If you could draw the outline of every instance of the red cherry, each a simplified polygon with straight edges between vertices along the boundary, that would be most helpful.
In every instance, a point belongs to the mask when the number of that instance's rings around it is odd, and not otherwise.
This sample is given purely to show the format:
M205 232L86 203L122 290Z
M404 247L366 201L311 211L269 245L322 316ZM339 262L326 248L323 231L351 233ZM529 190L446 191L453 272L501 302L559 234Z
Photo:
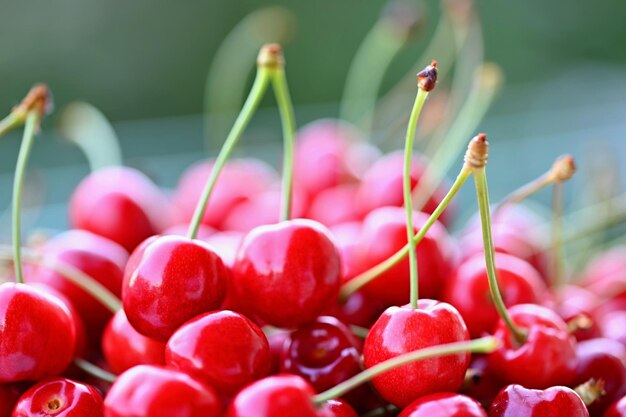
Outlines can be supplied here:
M117 312L107 326L103 334L102 341L102 350L104 357L112 372L119 374L135 366L143 364L158 365L165 365L165 343L143 336L134 329L129 322L123 310Z
M198 316L181 326L168 341L166 349L166 362L168 366L188 373L216 388L220 393L229 394L235 393L244 386L268 374L270 365L270 356L268 340L259 327L243 315L230 311L215 311Z
M342 269L344 282L356 276L358 273L363 272L368 268L360 264L361 261L358 256L358 244L362 229L362 222L348 222L334 225L329 228L336 246L339 251L342 264Z
M114 241L131 251L145 239L161 232L169 226L170 221L169 202L161 190L147 177L142 173L134 169L126 167L107 167L94 172L81 181L70 199L70 222L73 227L79 229L84 229Z
M407 243L406 220L406 213L402 207L384 207L372 211L365 219L363 223L363 229L357 249L358 263L368 269L385 260L403 247ZM455 266L455 248L442 223L435 222L426 234L417 249L419 272L419 293L422 298L435 298L440 293L444 280ZM409 301L410 285L409 262L406 258L361 288L365 295L378 300L386 305L403 305ZM429 217L424 213L414 212L413 218L416 233L424 224Z
M23 387L22 384L0 384L0 417L11 417L14 407L20 397L27 387Z
M356 291L349 296L346 301L342 303L338 301L335 305L328 309L325 315L332 316L338 318L341 322L366 328L370 328L386 308L386 306L377 300L367 296L361 291Z
M483 409L477 401L464 395L451 393L440 392L422 397L413 402L409 405L400 413L398 417L487 417L487 413Z
M140 416L159 417L218 417L222 416L220 403L213 388L181 372L148 365L141 365L130 369L118 377L106 397L104 404L105 417L136 417Z
M603 415L602 417L626 417L626 395L620 399L612 404Z
M14 409L12 417L44 417L48 416L65 417L103 417L103 400L101 396L93 387L64 378L56 378L43 381L32 387L22 395Z
M244 233L235 231L220 231L209 236L205 241L214 247L216 252L222 259L225 264L231 269L234 265L237 253L245 235Z
M573 333L577 340L585 340L600 337L601 333L597 316L595 312L596 308L601 304L599 297L590 291L582 287L575 285L562 285L556 292L554 296L556 299L556 312L567 322L574 320L578 317L583 316L590 320L591 325L587 328L576 329Z
M311 220L298 219L256 228L247 235L240 248L233 270L233 281L236 296L261 318L271 325L288 328L295 327L312 321L327 308L337 297L341 280L341 266L338 252L325 227Z
M69 310L59 299L42 291L23 284L5 283L0 286L0 357L0 382L10 382L24 380L39 380L46 377L60 374L68 367L74 355L76 346L76 327Z
M613 248L593 258L586 266L582 283L584 287L603 297L622 297L626 296L626 276L625 272L626 268L626 246L622 245Z
M459 311L467 326L471 337L479 337L492 331L498 321L498 313L490 298L490 291L484 254L477 254L462 263L447 282L442 295L442 300L451 304ZM536 303L547 289L540 275L530 264L516 257L497 252L495 256L497 276L501 293L506 306L510 306L523 303Z
M122 294L124 309L129 321L137 331L146 336L159 340L166 341L180 325L199 314L219 308L225 296L227 275L227 270L219 256L215 253L212 247L204 242L183 237L170 235L171 236L156 236L145 241L134 251L129 260L125 271Z
M388 308L371 329L365 341L363 352L365 368L369 368L390 358L422 348L442 344L469 340L468 331L459 313L451 305L433 300L419 299L417 310L408 306ZM400 367L374 378L373 385L383 398L397 406L404 407L421 396L442 391L456 391L461 387L470 359L470 354L458 354L427 359Z
M331 226L342 223L358 220L360 216L358 210L355 200L358 190L358 184L341 184L324 190L317 194L312 201L306 214L306 217L317 221L327 226Z
M269 344L270 350L271 360L271 364L269 374L272 375L280 373L280 367L281 357L283 349L284 344L289 340L290 331L279 329L277 329L270 332L267 336Z
M44 258L44 262L53 264L59 262L73 266L99 282L116 296L120 297L124 269L128 260L128 252L120 245L103 237L84 230L71 230L52 237L41 249ZM103 330L112 315L111 311L100 302L69 280L45 266L33 267L26 275L25 279L27 283L43 283L53 288L62 294L76 309L78 313L85 323L85 327L88 332L88 338L92 343L98 344Z
M577 364L576 348L575 339L569 334L566 323L555 313L547 308L532 304L519 304L508 309L512 321L527 332L527 340L519 346L513 338L509 329L502 320L498 321L494 336L502 341L502 346L490 355L490 370L506 383L518 383L530 388L536 388L541 389L556 385L568 385L574 377Z
M471 377L467 378L462 388L461 393L469 396L476 400L486 409L488 409L493 400L498 394L502 388L506 385L499 380L490 369L487 355L473 355L468 372L471 372Z
M344 401L340 399L334 399L328 401L321 405L320 409L318 411L318 417L358 417L356 412L349 404Z
M542 390L528 389L518 385L509 385L502 390L495 399L489 410L489 417L589 417L589 414L584 403L575 391L569 388L561 386L557 386Z
M261 379L247 386L236 395L228 409L226 417L319 417L312 401L315 390L301 377L292 375L277 375Z

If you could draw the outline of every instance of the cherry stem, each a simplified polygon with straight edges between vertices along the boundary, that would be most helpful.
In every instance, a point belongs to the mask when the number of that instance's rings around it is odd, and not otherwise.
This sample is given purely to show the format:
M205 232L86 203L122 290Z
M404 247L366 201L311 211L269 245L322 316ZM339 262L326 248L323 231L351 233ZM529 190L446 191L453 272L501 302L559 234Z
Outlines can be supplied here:
M272 80L280 114L283 134L283 164L281 206L280 213L280 220L285 221L291 218L293 183L293 171L294 149L296 124L293 106L290 96L284 69L284 64L281 55L280 63L273 70Z
M495 254L491 228L490 209L485 165L474 167L474 177L477 197L480 215L486 265L491 297L500 316L510 330L516 342L520 344L524 343L527 337L526 332L518 328L513 322L505 306L499 287L495 264Z
M12 112L0 121L0 136L3 136L9 132L17 128L23 124L25 119L23 113L16 112Z
M201 221L207 207L209 199L215 186L220 173L246 128L259 105L264 95L271 77L271 69L265 65L259 64L253 86L235 122L222 147L215 161L205 187L196 207L194 214L189 226L188 235L189 239L195 239L199 229Z
M352 334L362 339L365 339L369 333L370 329L363 327L355 325L350 325L350 330Z
M15 279L17 283L24 283L23 270L21 260L21 205L24 180L28 160L34 143L35 133L39 126L42 115L41 111L37 109L32 109L27 112L23 136L18 156L13 187L12 216L12 233L14 256Z
M499 342L495 337L490 336L470 341L457 342L428 347L400 355L377 364L369 368L328 390L314 396L312 401L318 406L329 400L340 397L360 385L382 374L401 366L414 362L435 357L471 352L472 353L490 353L496 350L499 346Z
M81 358L75 358L73 361L74 365L83 371L92 376L106 382L114 383L117 377L116 375L105 370L95 365L88 361Z
M605 381L602 379L597 379L597 380L593 378L582 384L575 387L574 390L582 399L586 406L589 406L601 398L606 395L605 386Z
M563 184L558 182L553 185L552 202L552 231L551 235L552 239L552 280L553 286L559 288L564 284L563 267L563 244L562 246L563 228L562 218L563 210Z

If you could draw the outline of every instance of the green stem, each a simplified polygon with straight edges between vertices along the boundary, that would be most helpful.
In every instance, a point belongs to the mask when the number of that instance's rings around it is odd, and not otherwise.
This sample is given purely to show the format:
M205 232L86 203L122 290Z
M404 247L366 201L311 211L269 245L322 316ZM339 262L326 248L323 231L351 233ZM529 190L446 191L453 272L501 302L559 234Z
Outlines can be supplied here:
M24 281L21 259L21 208L22 194L25 174L28 161L34 142L35 132L39 125L41 114L39 110L30 110L27 114L23 136L16 166L13 188L12 221L12 232L14 256L14 260L15 278L17 283L23 283Z
M516 326L508 313L500 292L495 265L495 253L491 229L491 225L489 199L485 166L474 169L474 176L478 203L481 221L485 259L490 289L491 297L500 316L510 330L517 343L521 344L525 342L527 336L526 332Z
M422 108L429 93L419 87L409 121L405 142L404 159L403 186L404 200L406 215L406 222L407 240L409 247L410 285L410 300L412 308L417 309L418 305L418 268L417 261L416 244L413 239L414 233L413 220L412 191L411 174L413 149L416 127Z
M535 179L510 193L497 204L493 210L493 217L496 217L497 215L504 207L521 203L529 197L547 186L554 183L555 180L550 171Z
M345 300L352 294L403 260L409 253L409 244L407 243L403 248L398 251L389 258L345 283L342 287L340 293L341 299ZM440 216L455 196L472 173L471 168L464 166L448 192L418 232L413 238L416 245L420 243L430 228Z
M257 74L253 86L245 103L222 147L213 165L210 176L207 182L197 206L189 226L188 235L189 239L195 239L199 230L200 224L208 203L209 199L217 181L218 177L236 145L246 128L259 105L264 95L271 77L271 69L261 65L257 70Z
M289 220L291 216L293 181L293 167L295 136L296 125L293 107L288 88L284 67L280 66L273 70L273 85L281 118L283 134L283 163L282 186L281 208L280 217L281 221Z
M553 184L552 207L552 259L552 283L555 288L560 288L564 283L563 270L563 266L562 262L563 258L563 250L562 246L563 228L562 220L563 208L563 183L557 182Z
M117 377L117 376L81 358L75 358L73 361L74 365L88 374L97 378L105 382L114 383Z
M494 337L490 336L470 341L458 342L428 347L397 356L382 362L337 385L336 386L313 397L313 401L316 405L320 405L326 401L340 397L361 384L370 380L381 374L385 373L398 367L404 365L421 360L430 358L469 352L474 353L488 353L492 352L498 348L499 344L498 340Z
M17 128L24 123L24 115L20 113L12 112L0 121L0 137Z

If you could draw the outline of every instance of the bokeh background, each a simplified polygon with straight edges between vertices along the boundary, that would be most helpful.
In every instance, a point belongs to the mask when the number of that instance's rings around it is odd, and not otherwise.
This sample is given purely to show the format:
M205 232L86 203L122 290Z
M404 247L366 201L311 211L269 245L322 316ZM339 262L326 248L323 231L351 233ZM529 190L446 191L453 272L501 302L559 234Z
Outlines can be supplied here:
M32 158L26 219L27 227L61 228L66 226L65 204L73 188L88 171L85 159L75 147L63 142L57 129L61 110L72 101L83 100L97 107L111 122L120 140L125 162L144 170L163 186L172 188L188 163L213 155L222 138L220 129L207 130L205 123L207 74L225 37L246 16L262 7L281 6L288 22L267 24L278 27L284 42L289 81L299 126L321 117L336 117L351 61L362 41L386 7L386 2L349 0L335 1L190 0L179 2L160 0L136 0L131 2L80 0L3 2L0 15L0 113L7 113L35 81L45 81L54 93L56 112L46 120ZM619 194L624 172L618 167L626 161L626 1L574 2L567 0L508 2L496 0L480 0L474 5L481 32L465 62L469 71L479 64L482 49L484 60L498 64L504 75L504 85L482 121L466 134L468 139L478 130L488 132L493 146L489 172L494 200L545 170L559 153L572 152L579 162L580 174L567 188L568 210L594 201L597 180L610 178L604 194ZM419 69L418 61L435 35L443 11L440 1L413 0L423 18L418 30L394 58L384 76L379 93L383 96L403 77ZM273 101L270 96L247 133L239 155L260 155L276 164L280 129ZM0 142L0 208L8 207L19 134L12 134ZM393 123L382 120L375 128L376 141L384 148L398 147L401 130L388 135L380 134ZM241 59L216 65L248 73L243 91L251 84L253 70L243 46ZM442 81L444 93L463 70L458 59L451 62L447 78ZM410 88L403 94L397 94L396 109L409 109L414 91ZM474 210L470 186L460 203L463 212ZM444 67L448 62L449 52L436 50L433 57ZM236 102L239 96L226 85L218 93ZM223 114L228 122L230 108L211 109ZM8 219L4 215L0 232L7 229ZM537 198L549 202L549 192ZM252 31L249 39L261 39Z

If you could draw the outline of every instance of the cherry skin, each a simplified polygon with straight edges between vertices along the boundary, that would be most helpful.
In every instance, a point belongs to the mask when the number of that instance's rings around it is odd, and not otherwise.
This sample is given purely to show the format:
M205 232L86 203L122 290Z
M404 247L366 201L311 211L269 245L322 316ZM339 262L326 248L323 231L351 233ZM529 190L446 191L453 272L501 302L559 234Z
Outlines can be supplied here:
M359 264L368 269L385 260L406 245L407 239L405 212L402 207L383 207L373 211L364 219L362 233L359 240L359 245L356 249ZM442 289L443 283L455 265L455 248L442 223L435 222L426 234L417 248L419 275L419 291L420 297L429 298L436 298ZM364 294L387 305L402 305L409 302L410 284L409 262L408 257L361 288ZM424 213L414 211L413 218L416 233L429 217Z
M422 397L413 402L409 405L400 413L398 417L487 417L487 414L477 401L467 396L453 393L440 392Z
M313 322L293 331L283 346L280 367L281 373L287 373L301 376L311 383L317 392L322 392L357 374L361 371L360 358L360 342L354 337L346 326L334 317L320 316Z
M245 234L241 232L233 231L220 231L209 236L206 240L206 242L213 246L217 254L221 257L223 261L229 268L233 267L238 251Z
M284 344L288 342L291 331L280 329L275 329L270 332L267 336L270 348L271 362L269 374L272 375L278 374L280 371L281 356L282 354Z
M583 277L582 285L602 297L618 297L622 298L626 297L626 284L625 286L626 275L624 271L626 270L626 246L621 245L602 253L594 258L587 264Z
M502 342L502 347L490 354L489 358L491 371L495 374L505 383L518 383L530 388L544 389L556 385L567 385L572 381L575 375L577 360L575 339L570 334L564 321L555 313L551 310L534 304L519 304L508 309L512 321L527 332L527 340L518 346L508 328L501 319L497 324L494 336Z
M293 375L284 374L261 379L247 386L237 394L229 406L226 417L319 417L311 399L315 394L313 387L301 377Z
M338 301L326 311L325 315L331 316L335 317L344 323L359 326L365 328L370 328L386 308L386 306L377 300L367 296L361 291L356 291L348 297L344 303Z
M144 336L137 332L128 321L124 311L120 310L113 317L105 329L102 339L102 351L108 365L112 372L116 374L120 374L129 369L135 366L143 364L158 365L165 365L165 343Z
M161 232L167 228L171 222L170 205L166 196L147 176L137 170L126 167L109 167L95 171L82 180L72 195L69 204L69 211L70 223L74 228L87 230L116 242L130 252L145 239Z
M233 284L236 297L243 302L257 315L269 324L277 327L292 328L312 321L326 309L337 298L341 281L341 268L339 254L329 235L328 230L320 224L310 220L298 219L255 228L244 239L233 268Z
M490 369L489 364L488 355L473 355L468 372L470 377L466 379L460 392L476 400L487 410L490 405L501 390L506 385L499 380Z
M199 314L219 308L225 296L228 273L220 257L216 254L211 246L199 240L192 240L185 237L171 235L169 236L156 236L146 240L134 251L129 260L124 275L122 298L125 311L129 321L137 331L146 336L157 340L166 341L180 325Z
M589 417L589 414L584 403L577 393L571 389L563 386L556 386L543 390L527 389L520 385L509 385L502 390L495 399L489 410L489 417Z
M450 303L459 311L467 326L471 337L479 337L492 331L498 321L498 314L491 299L484 254L478 254L462 262L448 281L441 297L442 301ZM539 273L528 263L518 258L497 252L495 256L496 270L500 289L504 302L507 307L518 304L527 303L537 303L547 290Z
M14 407L20 397L27 387L23 387L22 384L0 384L0 417L11 417Z
M306 217L317 221L329 227L338 224L352 221L356 221L361 217L357 207L354 203L358 190L358 184L342 184L324 190L315 196L307 210Z
M358 415L354 409L350 405L344 401L340 399L335 399L327 401L323 404L318 411L318 417L358 417Z
M577 285L563 285L555 291L553 296L556 301L556 312L563 318L565 322L569 322L578 318L584 317L590 321L590 327L577 329L572 333L578 341L591 339L600 337L601 333L596 312L597 307L601 304L600 298L592 292L584 288Z
M222 394L233 394L246 385L268 374L271 361L268 340L259 327L243 315L231 311L223 310L203 314L182 325L169 339L166 349L166 362L169 367L183 371L209 384Z
M97 281L119 298L121 291L124 269L128 260L128 252L120 245L110 240L90 232L82 230L70 230L55 236L44 244L40 251L43 256L44 262L53 264L59 262L70 265L86 274ZM42 283L52 287L65 296L74 307L84 322L88 338L91 343L98 345L103 331L112 314L101 302L64 277L45 266L37 266L29 270L25 277L27 283Z
M388 359L419 349L441 344L465 341L469 340L469 334L461 316L451 305L433 300L419 299L417 310L408 306L388 308L370 330L364 344L363 354L365 367L369 368ZM402 366L374 378L372 382L374 386L384 399L399 407L405 407L421 396L443 391L455 391L461 388L471 355L464 353L432 358Z
M31 388L22 395L14 409L12 417L45 417L49 416L64 417L103 417L103 400L100 394L91 386L64 378L55 378L40 382Z
M27 380L39 380L46 377L58 375L66 369L72 360L76 347L76 327L69 310L59 299L38 289L32 288L24 284L5 283L0 286L0 354L0 383Z
M130 369L118 377L105 398L104 407L104 417L222 417L221 408L217 395L212 387L188 375L178 371L149 365L140 365Z
M612 404L603 415L602 417L626 417L626 395L620 399Z

